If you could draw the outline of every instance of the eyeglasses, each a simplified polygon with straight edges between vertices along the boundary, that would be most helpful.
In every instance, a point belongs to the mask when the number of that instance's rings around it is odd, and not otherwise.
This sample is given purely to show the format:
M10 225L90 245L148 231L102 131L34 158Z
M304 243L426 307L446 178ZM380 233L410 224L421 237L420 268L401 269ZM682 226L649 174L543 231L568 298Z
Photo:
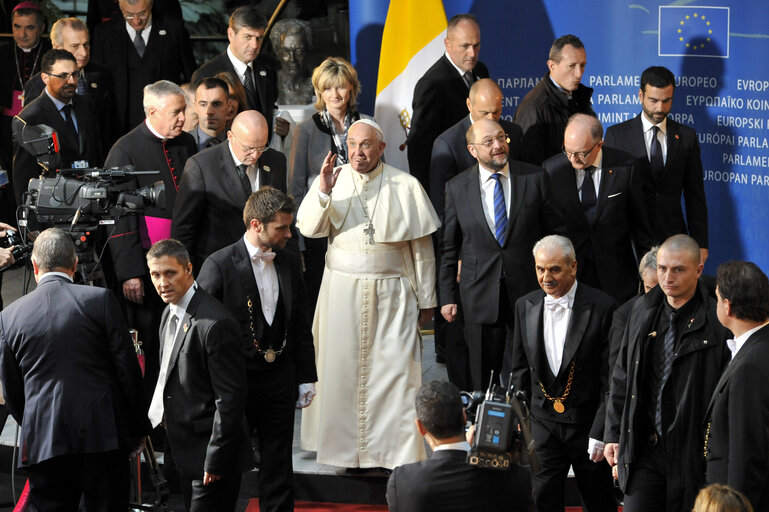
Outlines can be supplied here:
M495 137L488 137L484 138L481 142L477 143L470 143L468 144L477 146L480 145L484 146L489 149L492 148L495 141L501 144L508 143L509 145L510 139L506 134L501 134Z
M587 158L588 156L602 140L598 140L590 149L584 152L570 152L566 151L565 147L562 145L562 151L565 156L567 156L567 160L575 157L581 160Z
M123 13L123 16L125 20L130 20L128 21L135 19L144 20L149 18L151 13L148 11L141 11L143 12L135 13Z
M266 151L270 146L257 147L253 147L245 146L231 130L230 132L233 137L239 144L244 154L262 153Z
M76 81L78 81L81 75L81 71L74 71L76 72L66 73L55 74L53 73L47 73L47 75L55 77L66 81L70 78L71 78Z

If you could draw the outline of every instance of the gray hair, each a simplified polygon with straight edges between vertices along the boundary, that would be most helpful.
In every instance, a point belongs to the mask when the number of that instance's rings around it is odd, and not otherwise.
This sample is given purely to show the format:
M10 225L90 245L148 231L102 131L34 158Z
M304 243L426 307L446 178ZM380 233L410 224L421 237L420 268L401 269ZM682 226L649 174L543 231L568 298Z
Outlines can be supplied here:
M40 270L44 272L60 268L65 269L69 269L73 268L76 262L76 256L74 243L70 235L57 228L50 228L43 231L35 240L31 257Z
M77 31L85 31L88 35L88 29L85 23L78 18L72 17L62 18L56 21L51 28L50 33L50 38L54 47L59 48L63 47L63 38L62 31L65 27Z
M645 253L641 259L639 266L639 273L642 277L645 271L650 271L656 274L657 268L657 254L660 246L657 245L652 247L647 253Z
M549 250L556 249L561 251L568 264L570 264L576 259L574 247L571 241L566 237L559 235L548 235L536 242L531 253L535 256L541 250Z
M160 98L173 95L181 96L186 99L185 93L179 85L167 80L161 80L145 86L143 90L143 106L145 115L149 115L148 109L152 106L156 106L155 102Z
M574 113L568 120L565 129L568 129L570 125L577 123L581 125L589 127L591 137L595 141L600 141L603 137L603 128L600 120L596 117L588 114L580 113Z

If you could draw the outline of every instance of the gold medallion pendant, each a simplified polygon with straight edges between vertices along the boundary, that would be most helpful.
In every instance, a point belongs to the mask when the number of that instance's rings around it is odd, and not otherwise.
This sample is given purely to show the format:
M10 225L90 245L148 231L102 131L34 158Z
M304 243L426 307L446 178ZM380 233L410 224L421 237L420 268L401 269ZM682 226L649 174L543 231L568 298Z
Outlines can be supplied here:
M264 352L264 358L266 362L270 363L274 362L276 358L276 354L274 350L271 348ZM561 408L563 409L562 405Z
M562 414L565 410L565 408L563 404L560 400L556 400L553 404L554 409L557 413Z

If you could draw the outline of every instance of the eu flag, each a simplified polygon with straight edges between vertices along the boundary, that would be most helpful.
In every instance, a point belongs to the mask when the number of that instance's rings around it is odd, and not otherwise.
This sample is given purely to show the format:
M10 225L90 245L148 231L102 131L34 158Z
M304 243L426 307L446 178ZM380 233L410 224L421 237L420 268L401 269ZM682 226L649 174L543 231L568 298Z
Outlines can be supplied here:
M673 6L659 6L658 56L695 56L729 58L729 7Z

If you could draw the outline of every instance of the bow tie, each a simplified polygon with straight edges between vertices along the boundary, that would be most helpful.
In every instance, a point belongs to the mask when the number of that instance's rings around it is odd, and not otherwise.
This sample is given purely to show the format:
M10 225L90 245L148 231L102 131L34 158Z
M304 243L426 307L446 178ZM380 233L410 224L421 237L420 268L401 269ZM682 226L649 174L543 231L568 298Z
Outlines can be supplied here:
M259 251L250 257L255 262L261 261L266 262L270 262L274 260L276 253L274 252L267 252Z
M565 296L556 299L546 294L545 301L545 306L550 310L555 310L556 308L569 309L569 302L567 297Z

